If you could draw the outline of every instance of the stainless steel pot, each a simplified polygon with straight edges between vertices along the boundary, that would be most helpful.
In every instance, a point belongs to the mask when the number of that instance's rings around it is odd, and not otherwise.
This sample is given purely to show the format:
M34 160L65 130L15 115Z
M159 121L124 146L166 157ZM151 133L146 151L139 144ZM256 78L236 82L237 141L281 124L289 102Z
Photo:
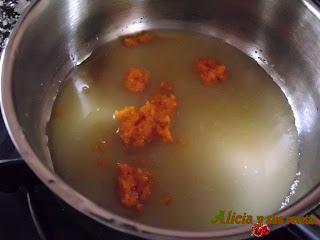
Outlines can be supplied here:
M293 109L299 134L301 154L299 164L300 184L295 195L291 198L289 206L277 213L281 215L299 215L304 214L320 202L320 151L320 111L320 15L319 8L310 0L205 0L201 1L189 0L41 0L34 3L16 27L3 54L1 64L1 101L4 118L12 138L24 159L30 167L51 190L76 209L94 219L110 227L133 234L149 238L174 239L209 239L216 237L231 239L249 237L249 226L236 226L230 229L207 232L191 232L170 230L147 226L113 214L106 209L101 208L70 187L54 173L46 143L45 125L49 115L53 97L63 75L88 56L92 50L106 41L121 35L147 29L180 29L200 32L220 38L241 50L253 58L270 74L286 95Z

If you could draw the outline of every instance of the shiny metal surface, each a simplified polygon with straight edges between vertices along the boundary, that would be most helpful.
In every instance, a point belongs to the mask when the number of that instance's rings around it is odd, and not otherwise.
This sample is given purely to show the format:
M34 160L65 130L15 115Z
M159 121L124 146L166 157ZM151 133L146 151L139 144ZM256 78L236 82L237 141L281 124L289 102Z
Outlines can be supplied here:
M150 29L179 29L195 31L220 38L241 50L256 60L273 78L286 94L294 112L301 145L300 174L300 185L290 203L290 205L277 214L290 215L304 214L320 202L320 163L320 123L319 106L320 102L320 11L311 0L245 0L241 1L225 0L205 0L201 1L185 0L69 0L61 1L41 0L32 5L13 33L1 61L1 97L3 113L7 126L16 145L26 162L48 187L64 200L78 210L104 224L124 232L155 239L178 239L195 238L210 239L214 237L230 239L249 237L249 226L236 226L232 229L207 232L186 232L155 228L148 226L114 215L106 209L101 208L75 191L54 174L46 145L45 126L54 96L62 76L87 57L94 48L109 40L124 34Z

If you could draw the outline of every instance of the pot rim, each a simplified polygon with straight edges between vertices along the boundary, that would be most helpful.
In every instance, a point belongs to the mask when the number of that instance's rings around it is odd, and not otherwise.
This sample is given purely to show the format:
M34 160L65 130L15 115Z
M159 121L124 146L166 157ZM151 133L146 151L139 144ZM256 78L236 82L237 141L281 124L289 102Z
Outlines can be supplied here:
M26 163L48 188L72 207L91 218L107 226L120 231L141 237L171 239L208 239L213 237L220 238L227 238L239 236L248 237L251 228L247 225L240 225L230 229L207 231L185 231L171 230L155 227L140 223L134 221L117 215L99 206L79 193L66 183L57 175L49 170L39 159L34 152L28 142L19 123L14 106L12 92L12 80L11 76L15 55L15 51L32 15L38 10L34 9L41 0L34 0L22 15L13 30L10 36L6 47L3 51L0 61L0 100L3 118L12 141ZM305 214L320 202L320 183L292 205L274 214L278 215L285 216L301 215ZM311 11L320 21L320 14L318 6L311 0L300 0L309 11ZM271 225L271 230L277 229L281 225Z

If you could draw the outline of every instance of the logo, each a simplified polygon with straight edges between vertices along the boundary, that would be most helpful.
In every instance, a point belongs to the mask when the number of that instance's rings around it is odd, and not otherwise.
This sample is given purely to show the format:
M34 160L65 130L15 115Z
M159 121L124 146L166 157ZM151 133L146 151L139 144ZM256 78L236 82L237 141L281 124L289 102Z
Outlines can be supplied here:
M211 224L226 224L230 225L235 224L245 224L251 226L251 236L259 237L259 238L267 235L271 232L269 225L298 224L318 225L320 220L316 217L310 216L290 216L272 215L268 216L258 215L252 215L245 212L241 214L231 210L224 210L222 209L211 218ZM250 227L248 229L250 232Z
M268 235L270 232L270 227L268 225L264 224L258 224L260 223L256 224L252 227L251 232L252 230L252 235L254 235L256 237L262 237Z

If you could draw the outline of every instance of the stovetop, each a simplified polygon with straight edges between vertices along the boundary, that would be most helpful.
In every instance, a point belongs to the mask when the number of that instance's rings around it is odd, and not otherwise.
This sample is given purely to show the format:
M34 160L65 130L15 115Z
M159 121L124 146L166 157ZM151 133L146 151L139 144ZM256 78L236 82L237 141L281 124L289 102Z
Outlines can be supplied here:
M39 180L26 165L19 155L11 141L7 131L4 125L2 117L0 115L0 240L23 240L27 239L38 240L62 240L69 239L86 240L119 239L138 240L138 238L117 232L99 224L77 212L65 204L57 197L43 184ZM20 15L28 4L30 0L0 0L0 53L5 46L6 40ZM305 239L309 239L304 235L294 226L290 226L273 232L264 239L286 239L290 240Z

